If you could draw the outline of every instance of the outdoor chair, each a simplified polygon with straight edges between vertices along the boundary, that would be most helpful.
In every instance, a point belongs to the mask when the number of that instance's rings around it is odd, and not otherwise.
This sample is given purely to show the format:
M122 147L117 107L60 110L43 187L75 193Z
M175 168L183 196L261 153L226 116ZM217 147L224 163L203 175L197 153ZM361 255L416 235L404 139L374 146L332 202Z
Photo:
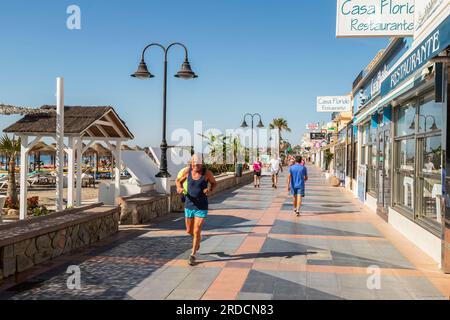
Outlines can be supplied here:
M40 183L42 180L41 173L39 172L33 172L29 174L27 178L27 182L28 182L30 186L32 186L36 184L40 184Z
M86 173L82 173L81 178L81 183L82 187L91 187L91 186L95 187L95 179L91 175ZM76 180L76 175L75 177L75 182Z
M0 177L0 189L6 188L8 183L8 175L4 175Z

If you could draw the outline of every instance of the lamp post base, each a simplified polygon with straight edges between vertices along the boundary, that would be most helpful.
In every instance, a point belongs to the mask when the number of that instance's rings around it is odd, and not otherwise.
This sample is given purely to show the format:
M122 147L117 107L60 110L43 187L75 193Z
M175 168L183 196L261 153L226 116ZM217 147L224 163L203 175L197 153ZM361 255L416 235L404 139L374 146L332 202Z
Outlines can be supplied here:
M172 176L166 171L161 171L154 177L161 178L169 178Z

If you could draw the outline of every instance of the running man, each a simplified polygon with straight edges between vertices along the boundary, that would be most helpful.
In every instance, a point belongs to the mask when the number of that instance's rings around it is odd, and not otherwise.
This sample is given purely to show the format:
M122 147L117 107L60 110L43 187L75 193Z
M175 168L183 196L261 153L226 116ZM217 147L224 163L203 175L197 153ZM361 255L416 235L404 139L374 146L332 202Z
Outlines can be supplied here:
M279 158L274 155L273 155L268 165L271 173L272 181L272 187L276 189L277 187L278 180L278 176L279 172L283 170L282 167L280 158Z
M288 183L287 188L288 190L294 198L294 213L298 216L300 216L300 210L302 202L302 199L305 195L305 183L308 179L307 170L305 166L301 164L302 160L302 156L298 156L294 159L296 163L289 168Z
M208 194L212 192L216 187L217 183L212 172L203 167L202 159L199 155L194 155L191 160L190 168L184 172L182 176L176 180L177 192L180 194L185 191L183 185L186 180L187 182L187 191L185 203L185 216L186 230L193 238L193 245L191 254L188 260L189 265L193 266L196 262L196 254L200 247L201 237L201 233L203 225L208 213ZM208 188L208 183L210 184L210 188Z

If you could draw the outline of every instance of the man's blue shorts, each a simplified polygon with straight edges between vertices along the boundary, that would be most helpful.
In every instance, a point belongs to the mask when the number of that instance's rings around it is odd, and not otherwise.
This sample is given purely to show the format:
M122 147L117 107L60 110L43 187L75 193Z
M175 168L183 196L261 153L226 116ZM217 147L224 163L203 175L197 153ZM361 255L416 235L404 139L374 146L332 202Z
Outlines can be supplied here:
M196 217L201 218L206 218L208 213L208 210L197 210L187 209L186 207L185 212L185 218L192 218Z
M303 188L291 188L291 195L296 196L300 195L301 197L305 197L305 189Z

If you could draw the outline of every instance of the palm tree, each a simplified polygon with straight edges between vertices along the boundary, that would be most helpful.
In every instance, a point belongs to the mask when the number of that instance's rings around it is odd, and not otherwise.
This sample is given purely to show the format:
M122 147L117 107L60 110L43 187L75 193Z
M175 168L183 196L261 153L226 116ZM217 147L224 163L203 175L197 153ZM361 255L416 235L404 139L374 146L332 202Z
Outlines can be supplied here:
M19 155L21 148L21 143L20 139L11 139L6 133L0 140L0 151L5 154L7 158L7 162L9 163L8 170L8 176L7 195L11 200L12 203L16 204L18 201L17 196L17 192L15 176L15 164L16 166L15 159ZM26 161L26 159L21 159L22 161Z
M239 160L244 160L240 158L243 152L243 147L240 140L240 137L236 135L231 135L227 137L226 136L227 144L226 146L227 156L232 158L234 168L237 165Z
M210 132L208 135L206 135L199 133L199 134L202 138L207 139L207 141L209 152L208 157L209 155L209 162L215 163L220 155L220 150L223 149L224 140L224 136L222 135L215 135Z
M281 135L282 131L291 132L291 129L289 128L287 120L286 120L282 118L275 118L277 119L273 119L272 123L270 123L269 128L272 129L276 129L278 130L279 142L279 151L281 151L281 146L282 140L283 140Z

